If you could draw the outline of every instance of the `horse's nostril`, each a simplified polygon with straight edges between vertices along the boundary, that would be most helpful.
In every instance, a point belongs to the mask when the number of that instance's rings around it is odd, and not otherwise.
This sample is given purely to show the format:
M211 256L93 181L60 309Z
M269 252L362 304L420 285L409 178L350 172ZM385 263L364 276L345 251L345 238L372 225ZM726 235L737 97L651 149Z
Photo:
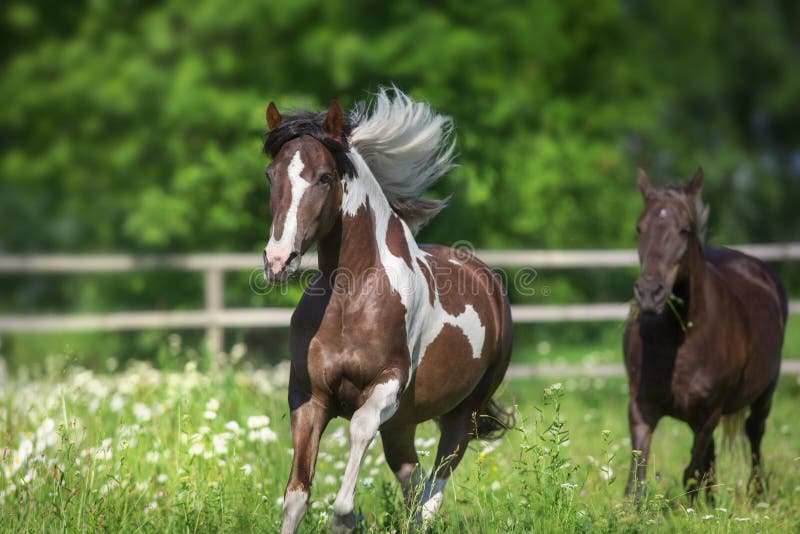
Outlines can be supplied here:
M664 290L664 286L662 284L658 284L658 285L653 293L653 295L657 297L661 295L662 294Z
M289 264L292 260L298 256L298 253L296 252L291 252L289 255L287 261L286 259L286 264Z
M265 249L263 252L263 261L266 266L268 261L267 258L267 254Z

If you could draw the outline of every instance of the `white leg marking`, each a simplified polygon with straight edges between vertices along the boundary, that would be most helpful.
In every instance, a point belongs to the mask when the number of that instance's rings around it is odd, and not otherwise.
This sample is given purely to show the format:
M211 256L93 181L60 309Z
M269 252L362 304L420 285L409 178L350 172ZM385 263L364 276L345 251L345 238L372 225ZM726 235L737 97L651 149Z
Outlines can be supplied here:
M276 239L272 226L270 238L265 251L273 271L277 273L282 268L289 256L294 251L297 232L297 214L303 195L311 183L302 178L301 174L304 168L299 149L294 155L288 167L288 175L290 182L290 191L291 197L290 206L285 216L282 235ZM276 272L274 265L279 265Z
M365 452L378 430L381 424L390 418L395 412L398 406L398 397L402 387L397 379L392 379L385 383L375 386L371 395L366 401L354 414L350 423L350 451L341 486L333 505L334 514L332 527L336 529L338 524L347 523L339 520L351 514L354 507L354 498L355 486L359 468Z
M286 492L284 499L284 514L281 534L294 534L297 530L302 519L306 513L309 493L301 490L292 490Z
M437 477L432 482L430 479L426 482L426 486L423 492L423 497L421 514L423 524L429 523L435 517L443 502L443 493L448 480Z

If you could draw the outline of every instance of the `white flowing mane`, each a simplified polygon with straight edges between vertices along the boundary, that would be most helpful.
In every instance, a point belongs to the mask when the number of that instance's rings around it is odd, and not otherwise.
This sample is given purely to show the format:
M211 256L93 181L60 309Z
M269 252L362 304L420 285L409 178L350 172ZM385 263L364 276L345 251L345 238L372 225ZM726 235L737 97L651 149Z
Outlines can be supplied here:
M364 159L390 204L412 227L418 227L437 214L447 202L421 199L423 193L453 166L453 160L455 143L452 139L453 125L451 118L434 112L427 104L415 101L395 87L380 89L370 110L361 118L362 110L357 107L352 113L352 120L355 125L348 140L350 147Z

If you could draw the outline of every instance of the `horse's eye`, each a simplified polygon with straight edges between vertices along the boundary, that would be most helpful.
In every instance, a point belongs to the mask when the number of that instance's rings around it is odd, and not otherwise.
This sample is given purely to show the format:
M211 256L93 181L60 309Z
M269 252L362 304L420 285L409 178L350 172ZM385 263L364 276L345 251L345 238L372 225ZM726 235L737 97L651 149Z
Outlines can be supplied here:
M265 171L265 175L267 179L270 184L272 183L272 179L271 177L270 170L268 169Z
M691 227L683 227L682 229L681 227L680 233L683 235L689 235L691 232Z
M320 183L325 184L330 184L333 180L332 174L330 173L325 173L320 176L319 181Z
M642 231L641 232L641 228L638 224L635 229L637 235L641 235Z

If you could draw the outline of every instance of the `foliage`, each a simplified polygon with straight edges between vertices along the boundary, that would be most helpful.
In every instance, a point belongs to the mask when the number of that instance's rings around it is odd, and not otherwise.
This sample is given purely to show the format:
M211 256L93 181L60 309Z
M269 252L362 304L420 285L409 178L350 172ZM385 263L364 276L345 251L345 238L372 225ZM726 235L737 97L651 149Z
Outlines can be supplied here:
M455 118L460 164L431 194L454 196L449 208L422 233L423 240L446 243L467 239L480 247L629 247L640 202L634 184L635 166L644 165L655 179L677 179L703 164L707 174L706 197L712 207L712 232L716 242L780 241L797 237L800 226L793 209L800 198L800 37L797 32L798 3L781 0L738 2L735 9L722 0L657 2L600 0L588 8L582 1L472 2L263 1L232 4L219 0L61 2L8 2L0 9L1 51L0 108L0 251L123 251L128 252L253 251L255 267L268 229L266 160L260 152L266 102L274 99L281 109L324 106L333 97L348 105L365 98L380 84L393 83ZM0 291L11 296L2 308L111 309L143 306L180 307L198 299L189 282L138 278L50 283L0 280ZM567 276L562 300L603 286L602 275L590 275L583 283ZM231 291L230 299L247 300L244 283Z

